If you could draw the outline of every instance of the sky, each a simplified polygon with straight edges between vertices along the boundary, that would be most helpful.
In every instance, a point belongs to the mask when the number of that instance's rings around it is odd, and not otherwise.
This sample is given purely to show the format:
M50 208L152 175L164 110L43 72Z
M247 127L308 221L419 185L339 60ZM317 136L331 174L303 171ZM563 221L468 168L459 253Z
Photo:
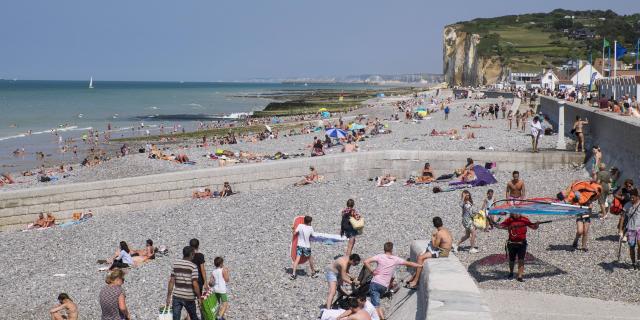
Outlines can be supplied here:
M565 10L611 9L623 15L640 11L637 1L621 0L597 1L593 0L537 1L499 0L467 1L391 0L181 0L115 0L105 1L83 0L12 0L3 1L0 11L0 78L76 80L92 77L97 80L208 81L239 81L258 78L317 77L365 74L442 73L442 30L445 25L474 18L536 12L548 12L562 5Z

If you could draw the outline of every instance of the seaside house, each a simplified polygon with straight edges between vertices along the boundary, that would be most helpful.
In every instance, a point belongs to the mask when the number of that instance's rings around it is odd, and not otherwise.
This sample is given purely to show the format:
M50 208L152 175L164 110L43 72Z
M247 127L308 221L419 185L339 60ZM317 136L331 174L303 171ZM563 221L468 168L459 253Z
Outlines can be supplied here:
M591 84L592 86L595 82L595 80L603 78L602 73L594 66L587 62L584 62L584 65L577 71L573 73L570 77L571 81L575 87L587 87Z
M555 90L559 83L560 79L556 74L553 69L549 69L549 70L544 71L540 77L540 86L544 89L548 89Z

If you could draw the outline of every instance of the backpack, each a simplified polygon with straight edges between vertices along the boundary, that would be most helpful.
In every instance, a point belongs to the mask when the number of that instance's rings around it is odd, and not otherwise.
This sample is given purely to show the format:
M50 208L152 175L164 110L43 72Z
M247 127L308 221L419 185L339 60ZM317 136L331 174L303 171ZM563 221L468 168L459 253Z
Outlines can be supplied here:
M623 210L623 206L620 200L614 197L612 204L609 210L611 214L617 215L621 214Z

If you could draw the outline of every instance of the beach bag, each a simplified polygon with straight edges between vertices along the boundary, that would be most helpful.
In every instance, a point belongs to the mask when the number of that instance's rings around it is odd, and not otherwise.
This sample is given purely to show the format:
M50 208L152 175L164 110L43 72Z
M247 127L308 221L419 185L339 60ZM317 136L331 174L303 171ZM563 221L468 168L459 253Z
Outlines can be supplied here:
M203 296L202 309L202 320L216 320L217 315L219 306L216 296L213 292L213 290L211 290Z
M170 307L161 307L160 310L158 318L160 320L173 320L173 317L172 312Z
M623 210L623 208L622 204L619 199L618 199L614 197L612 204L609 210L611 214L617 215L621 214Z
M486 229L488 221L484 210L481 210L473 215L473 222L474 226L478 229L482 229L482 230Z
M364 227L364 218L362 217L356 218L352 216L349 219L349 221L353 229L357 231L360 235L361 234Z

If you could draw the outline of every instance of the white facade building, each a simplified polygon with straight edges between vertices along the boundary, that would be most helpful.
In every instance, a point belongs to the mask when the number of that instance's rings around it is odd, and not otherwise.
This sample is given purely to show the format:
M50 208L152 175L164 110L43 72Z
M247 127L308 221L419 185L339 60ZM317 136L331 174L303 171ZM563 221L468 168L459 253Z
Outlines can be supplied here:
M581 67L578 71L572 75L570 79L576 87L588 86L591 84L595 84L595 80L603 78L603 75L594 67L591 64L587 63Z

